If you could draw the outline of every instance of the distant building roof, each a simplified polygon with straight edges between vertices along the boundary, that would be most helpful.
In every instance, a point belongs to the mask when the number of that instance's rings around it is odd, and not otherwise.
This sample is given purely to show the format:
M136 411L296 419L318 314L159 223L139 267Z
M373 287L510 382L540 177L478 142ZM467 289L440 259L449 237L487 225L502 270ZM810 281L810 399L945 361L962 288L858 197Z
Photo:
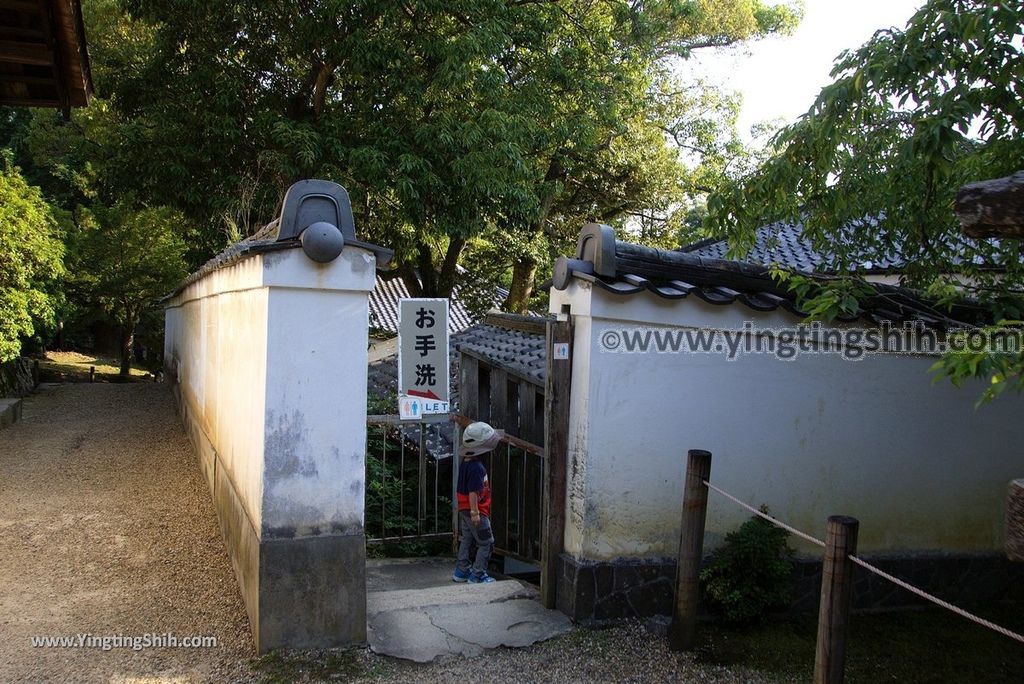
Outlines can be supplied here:
M555 289L564 290L574 278L586 281L603 290L620 295L648 292L668 300L681 300L692 296L714 305L726 305L739 302L756 311L771 311L781 308L803 317L809 315L797 305L795 294L775 280L764 264L726 260L700 254L699 248L689 251L669 251L618 241L611 227L588 223L581 234L575 259L562 257L555 264L552 284ZM951 318L961 322L983 322L986 317L983 309L966 300L954 306L952 312L941 311L914 290L873 282L877 294L863 299L856 315L839 317L845 321L863 319L869 323L917 321L929 325L944 325Z
M802 223L775 222L756 229L754 244L745 254L741 255L740 260L763 265L777 264L792 269L808 272L835 272L832 255L819 253L803 235L804 227ZM727 238L711 238L682 247L679 251L706 258L726 260L729 246ZM884 258L865 259L859 262L857 271L864 273L885 273L898 271L903 267L904 259L902 253L896 253ZM848 228L853 230L865 227L870 229L878 225L876 221L866 219Z
M804 235L803 223L776 222L762 226L756 230L753 245L745 254L740 255L738 260L761 265L777 264L786 268L807 272L834 273L838 271L834 254L817 251ZM880 256L872 250L872 255L865 254L861 257L854 256L855 272L865 275L898 274L902 272L907 262L916 258L915 252L920 250L920 246L910 250L897 244L891 246L888 254ZM727 260L729 246L727 238L710 238L682 247L678 251L704 258ZM865 218L847 223L843 228L840 239L854 240L859 232L880 230L878 219ZM951 260L954 264L963 263L963 257ZM979 256L974 262L979 265L984 263Z
M455 287L449 301L449 333L455 333L465 330L480 320L487 310L500 307L508 295L508 291L497 287L492 290L484 291L482 287L460 284ZM375 329L385 331L394 335L398 334L398 304L399 300L413 297L404 281L401 277L379 271L374 289L370 295L370 326Z
M68 113L71 107L87 106L92 94L92 84L80 4L79 0L10 0L0 3L0 105L59 108Z

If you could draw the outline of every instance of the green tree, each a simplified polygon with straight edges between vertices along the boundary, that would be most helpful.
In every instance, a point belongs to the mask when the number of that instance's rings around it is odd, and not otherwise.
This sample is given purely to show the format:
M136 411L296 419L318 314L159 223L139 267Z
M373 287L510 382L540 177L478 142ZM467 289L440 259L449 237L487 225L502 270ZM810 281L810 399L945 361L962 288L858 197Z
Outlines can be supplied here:
M257 4L126 0L114 11L110 0L97 0L87 17L102 46L95 51L98 91L108 98L122 124L104 169L109 187L134 189L145 201L181 208L208 236L220 236L219 223L245 227L251 215L270 216L283 190L295 179L316 175L341 182L351 191L362 230L397 250L400 273L416 294L448 295L456 280L458 260L469 241L492 230L512 237L504 261L526 259L560 215L608 214L610 205L587 212L599 188L574 205L577 178L596 183L607 161L619 166L599 180L604 188L638 188L667 206L666 189L677 190L661 176L648 179L638 174L666 172L666 164L622 164L623 149L648 151L635 159L667 158L664 138L649 117L656 85L664 82L669 64L700 48L724 45L792 27L798 14L788 6L771 7L757 0L588 3L580 0L415 0L403 3L268 0ZM519 280L533 282L528 263Z
M64 252L58 215L44 199L39 189L28 184L17 167L13 166L9 153L0 150L0 363L20 355L21 338L34 335L39 325L52 323L54 311L53 284L64 272L62 259Z
M738 153L735 122L738 103L705 84L683 85L676 73L694 50L726 46L772 33L790 31L799 19L799 11L787 5L770 7L758 2L657 3L610 3L598 11L585 12L552 35L553 48L542 52L510 81L508 99L532 108L526 118L536 126L529 136L530 174L523 189L531 201L532 210L497 225L506 232L513 266L507 310L524 312L543 253L562 253L575 237L582 221L595 221L640 226L640 240L658 242L678 231L678 210L687 195L705 193L725 167L721 156Z
M80 208L77 214L77 225L70 238L68 290L79 305L100 311L121 330L121 376L130 374L135 329L144 313L161 298L171 292L187 273L183 256L186 247L176 228L183 220L181 214L164 207L134 209L126 200L109 207L96 204L90 209Z
M987 308L991 320L1021 320L1024 273L1017 240L981 241L964 238L953 213L953 199L958 188L965 183L1009 174L1024 165L1024 65L1019 44L1024 11L1018 3L998 3L985 0L929 0L902 29L879 30L863 47L840 55L831 74L836 81L823 89L808 112L776 137L778 153L752 174L709 200L708 228L730 236L735 254L744 254L758 226L776 220L803 221L805 234L820 251L836 255L832 266L840 276L824 280L783 273L806 301L804 306L824 319L859 308L858 298L871 291L853 271L856 264L902 253L905 260L904 284L922 290L944 306L969 295ZM944 358L939 373L959 383L970 377L988 377L992 382L984 397L989 399L1008 387L1022 388L1022 357L1008 354L961 354ZM948 319L949 324L978 323Z

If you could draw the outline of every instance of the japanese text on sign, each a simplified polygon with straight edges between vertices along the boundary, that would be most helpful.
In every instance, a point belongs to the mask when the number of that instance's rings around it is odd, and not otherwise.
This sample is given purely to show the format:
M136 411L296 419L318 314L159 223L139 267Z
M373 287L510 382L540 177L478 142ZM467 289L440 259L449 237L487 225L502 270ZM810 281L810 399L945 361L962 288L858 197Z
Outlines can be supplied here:
M448 299L402 299L399 304L399 414L402 419L418 419L427 414L447 413L449 409L449 378Z

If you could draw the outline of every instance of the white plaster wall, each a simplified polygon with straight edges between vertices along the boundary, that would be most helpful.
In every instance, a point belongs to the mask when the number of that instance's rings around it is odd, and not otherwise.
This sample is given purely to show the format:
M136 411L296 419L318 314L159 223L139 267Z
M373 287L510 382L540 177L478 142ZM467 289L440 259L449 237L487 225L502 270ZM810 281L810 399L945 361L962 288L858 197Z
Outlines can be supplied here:
M263 440L262 429L266 381L268 288L258 286L263 268L261 257L253 257L218 271L191 285L169 302L165 312L165 359L173 359L177 366L179 389L189 417L217 451L226 475L232 482L252 523L258 529L261 519Z
M363 530L364 504L368 291L374 284L375 262L347 249L339 259L347 272L344 282L367 289L331 290L272 287L269 306L269 348L273 350L268 366L265 423L265 475L263 497L263 529L301 536ZM307 259L310 269L318 268ZM300 262L291 266L306 266Z
M211 444L258 534L281 532L288 536L362 530L363 506L367 324L367 295L375 279L375 259L370 252L348 246L339 258L328 264L316 264L296 249L251 256L231 266L217 270L185 288L166 304L165 360L178 369L177 382L190 419Z
M1007 481L1024 474L1024 399L1009 395L975 411L980 385L957 389L946 383L933 384L928 368L936 359L924 356L876 355L855 362L833 355L802 355L794 361L780 361L769 355L745 356L730 362L723 354L614 354L600 350L601 333L639 324L738 329L748 319L762 327L799 321L782 311L761 315L740 304L717 307L690 298L672 303L648 293L618 298L577 281L564 292L552 292L551 311L570 303L576 324L570 434L569 509L565 549L583 558L668 557L676 555L686 450L693 447L713 451L713 482L753 505L767 504L774 515L821 537L828 515L843 514L860 518L860 550L975 552L1001 549ZM748 517L743 510L711 492L707 525L709 548Z

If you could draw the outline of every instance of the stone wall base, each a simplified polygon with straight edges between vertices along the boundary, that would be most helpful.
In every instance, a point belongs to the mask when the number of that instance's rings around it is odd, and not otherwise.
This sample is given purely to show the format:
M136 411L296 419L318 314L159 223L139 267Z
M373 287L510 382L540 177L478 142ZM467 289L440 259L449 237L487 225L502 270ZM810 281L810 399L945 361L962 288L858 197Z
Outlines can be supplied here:
M197 455L201 470L210 487L222 533L246 608L255 645L260 653L279 648L320 649L366 643L365 539L364 533L290 538L261 538L246 511L212 444L195 420L190 419L188 406L181 398L178 386L173 385L178 410Z
M6 427L20 421L23 409L23 400L19 398L0 398L0 428Z
M671 615L676 571L674 559L619 559L612 561L587 561L563 553L559 560L557 607L578 623L597 624L626 618ZM954 555L921 554L896 556L864 556L865 560L891 574L957 605L966 606L998 600L1024 600L1024 564L1010 562L1002 554ZM923 605L924 600L857 566L855 570L853 604L854 610L880 610ZM798 560L794 566L792 612L812 612L817 610L821 583L821 560Z
M34 389L39 380L34 375L32 362L26 357L19 357L7 362L0 364L0 398L9 397L25 397Z

